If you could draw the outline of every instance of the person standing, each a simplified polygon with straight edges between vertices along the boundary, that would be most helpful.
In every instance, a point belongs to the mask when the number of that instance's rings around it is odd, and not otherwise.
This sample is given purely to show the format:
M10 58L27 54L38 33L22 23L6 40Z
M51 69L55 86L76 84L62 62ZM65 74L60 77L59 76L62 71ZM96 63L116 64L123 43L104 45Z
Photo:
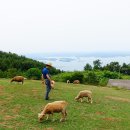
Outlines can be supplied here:
M52 66L52 64L51 63L47 63L45 68L42 69L42 79L46 80L45 81L46 89L45 100L49 100L49 94L51 90L51 79L50 72L49 71Z

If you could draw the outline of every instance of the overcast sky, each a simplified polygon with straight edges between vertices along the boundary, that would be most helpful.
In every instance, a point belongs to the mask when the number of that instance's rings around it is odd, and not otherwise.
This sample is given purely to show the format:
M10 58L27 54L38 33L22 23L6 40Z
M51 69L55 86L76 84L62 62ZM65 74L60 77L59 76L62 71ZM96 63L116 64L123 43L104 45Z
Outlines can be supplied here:
M46 52L79 52L112 51L130 51L130 0L20 0L1 0L0 5L0 50L5 51L9 51L21 54L29 53Z

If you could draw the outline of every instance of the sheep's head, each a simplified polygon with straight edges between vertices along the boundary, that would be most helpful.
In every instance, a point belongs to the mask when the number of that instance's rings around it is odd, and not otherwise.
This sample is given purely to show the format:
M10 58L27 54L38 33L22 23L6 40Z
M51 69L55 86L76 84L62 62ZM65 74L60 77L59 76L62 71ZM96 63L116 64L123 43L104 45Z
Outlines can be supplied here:
M38 120L40 123L43 119L45 115L45 114L38 113Z
M78 99L78 97L75 97L76 102Z

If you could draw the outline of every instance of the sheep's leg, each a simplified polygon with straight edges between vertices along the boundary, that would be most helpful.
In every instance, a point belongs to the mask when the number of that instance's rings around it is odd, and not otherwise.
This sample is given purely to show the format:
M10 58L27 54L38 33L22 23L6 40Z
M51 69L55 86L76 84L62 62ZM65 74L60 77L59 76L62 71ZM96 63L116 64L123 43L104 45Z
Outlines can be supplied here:
M65 118L67 115L67 111L65 109Z
M67 115L67 111L66 112L66 109L64 114L66 120Z
M90 98L90 102L92 105L93 100L92 102L92 98Z
M67 115L66 107L63 111L64 117L65 119Z
M63 111L61 112L62 116L60 120L60 122L65 121L65 115Z
M92 98L90 97L88 97L89 102L92 104Z
M89 97L87 97L87 102L89 102Z
M51 114L47 114L46 120L48 120L50 115Z
M81 102L83 102L83 98L81 98Z

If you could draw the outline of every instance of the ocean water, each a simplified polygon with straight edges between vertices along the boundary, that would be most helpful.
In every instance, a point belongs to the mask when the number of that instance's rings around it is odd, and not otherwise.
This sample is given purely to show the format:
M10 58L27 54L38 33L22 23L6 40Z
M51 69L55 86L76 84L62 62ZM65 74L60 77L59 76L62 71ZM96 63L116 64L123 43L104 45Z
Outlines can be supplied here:
M103 66L110 63L111 62L117 62L115 61L119 62L120 66L121 65L124 63L129 64L130 62L130 56L121 56L105 57L95 57L91 56L93 57L89 56L91 57L86 56L86 57L81 56L75 57L77 56L66 56L68 57L62 56L64 57L60 56L62 57L52 56L46 56L48 57L38 58L36 59L38 60L45 63L51 62L55 68L56 67L58 69L66 71L72 71L76 70L80 71L84 69L84 66L88 63L93 66L93 61L97 60L98 58L101 61L102 65Z

